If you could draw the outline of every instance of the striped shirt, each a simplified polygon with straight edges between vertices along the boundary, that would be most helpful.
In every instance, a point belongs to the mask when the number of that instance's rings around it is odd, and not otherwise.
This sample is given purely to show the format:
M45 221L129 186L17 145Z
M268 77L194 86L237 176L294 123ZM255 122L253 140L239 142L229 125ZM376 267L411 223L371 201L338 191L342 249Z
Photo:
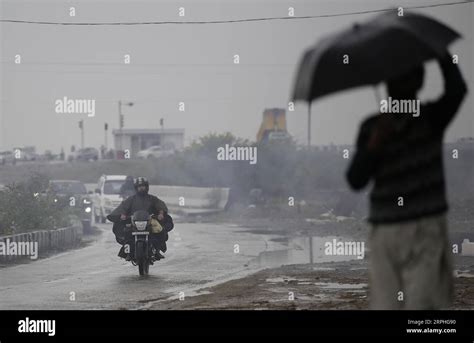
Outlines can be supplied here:
M370 180L374 181L370 196L370 212L368 220L372 223L390 223L406 221L446 212L448 208L446 197L443 161L442 156L442 145L445 130L455 115L463 99L467 89L457 66L449 61L445 61L440 65L445 79L445 91L443 96L437 101L421 105L419 116L415 118L409 114L381 114L398 116L395 121L399 127L390 137L389 141L375 152L368 149L367 144L380 114L374 115L365 120L361 125L357 141L357 150L347 172L347 179L353 189L362 189Z

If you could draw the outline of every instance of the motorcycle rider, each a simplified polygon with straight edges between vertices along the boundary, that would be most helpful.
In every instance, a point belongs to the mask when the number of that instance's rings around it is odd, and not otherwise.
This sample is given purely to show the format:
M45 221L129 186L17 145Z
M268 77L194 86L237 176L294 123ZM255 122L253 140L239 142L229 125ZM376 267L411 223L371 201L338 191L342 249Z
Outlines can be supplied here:
M168 232L172 230L174 226L172 218L168 213L168 209L165 203L155 196L148 194L149 190L149 183L147 179L143 177L138 177L134 183L136 194L130 196L121 203L107 218L114 223L113 231L116 237L117 242L122 245L129 244L131 250L128 257L124 250L124 245L121 249L118 256L130 260L130 255L134 256L132 252L133 246L133 236L125 230L125 225L124 221L132 215L135 211L143 210L153 215L154 218L158 220L163 229L160 233L150 233L149 239L155 251L155 258L158 260L165 257L160 253L160 249L164 254L167 250L166 243L168 239Z

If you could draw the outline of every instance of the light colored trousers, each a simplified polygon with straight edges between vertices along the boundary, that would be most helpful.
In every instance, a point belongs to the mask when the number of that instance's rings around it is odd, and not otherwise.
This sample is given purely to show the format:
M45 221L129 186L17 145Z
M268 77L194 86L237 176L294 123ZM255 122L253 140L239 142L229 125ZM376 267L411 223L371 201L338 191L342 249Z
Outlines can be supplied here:
M394 224L380 224L372 225L369 238L370 256L369 278L370 282L370 308L378 310L393 310L397 309L416 310L439 309L448 307L451 303L453 292L453 277L451 257L451 251L448 238L446 216L442 214Z

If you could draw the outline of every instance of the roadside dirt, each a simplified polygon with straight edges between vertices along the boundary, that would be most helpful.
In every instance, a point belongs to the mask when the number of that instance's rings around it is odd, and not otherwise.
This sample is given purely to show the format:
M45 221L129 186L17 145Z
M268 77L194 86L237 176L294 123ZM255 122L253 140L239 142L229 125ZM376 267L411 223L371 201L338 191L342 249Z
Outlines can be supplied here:
M150 309L173 309L178 310L199 309L242 310L246 309L267 310L351 310L368 309L368 261L370 257L367 254L364 260L284 265L273 266L241 279L234 280L212 287L203 289L195 295L180 300L175 298L154 304ZM249 208L196 220L206 222L230 222L243 227L246 231L258 234L267 234L278 235L274 240L284 244L295 238L312 236L317 237L333 236L362 241L366 241L369 227L363 218L343 217L327 212L305 216L305 212L298 216L296 211L272 211L273 215L261 209ZM451 309L465 310L474 308L474 257L454 256L455 296ZM474 240L472 215L469 210L461 216L459 212L463 207L457 206L450 214L450 232L451 242L459 244L466 238Z
M227 282L213 287L201 290L196 296L186 297L182 300L176 299L163 301L150 308L156 310L244 310L248 309L261 310L361 310L368 309L368 279L367 266L352 262L338 262L313 265L291 265L278 268L266 269L244 278ZM455 301L450 309L465 310L474 309L474 257L458 266L463 266L462 272L457 271L458 277L455 277Z

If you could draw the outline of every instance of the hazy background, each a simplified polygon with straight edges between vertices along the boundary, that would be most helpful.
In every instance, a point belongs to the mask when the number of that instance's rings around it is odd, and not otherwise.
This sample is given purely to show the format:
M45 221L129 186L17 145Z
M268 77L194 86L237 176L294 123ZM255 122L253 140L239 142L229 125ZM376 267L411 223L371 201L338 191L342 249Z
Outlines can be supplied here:
M103 122L109 122L109 147L112 143L111 130L118 127L118 100L136 102L134 107L123 107L126 128L159 128L159 118L164 118L166 128L185 128L185 144L206 133L229 131L238 136L254 140L261 121L262 111L269 107L287 107L298 62L304 50L326 34L375 15L358 15L344 17L220 24L188 25L98 26L71 26L0 23L1 53L0 76L0 150L9 149L15 146L36 145L39 152L49 148L56 152L62 147L68 152L71 144L80 145L79 119L85 120L85 145L98 147L104 143ZM246 1L40 1L0 0L0 19L77 22L110 22L223 20L264 17L286 17L290 6L295 8L295 16L315 15L367 10L397 6L414 6L451 2L439 1ZM359 121L378 108L372 87L336 94L313 103L312 144L350 144L354 142ZM451 52L460 55L460 66L471 90L456 119L447 133L446 141L474 135L473 108L474 4L459 5L416 10L437 18L461 33L465 38L452 45ZM65 96L74 99L96 99L96 117L75 114L55 114L54 101ZM307 105L299 103L294 112L287 112L288 131L301 143L306 143ZM434 98L440 94L442 85L438 67L430 63L422 99ZM15 54L22 54L22 65L14 65ZM184 18L178 17L178 9L181 5L187 10ZM131 65L123 64L124 54L131 54ZM177 111L180 100L186 103L186 112ZM233 54L240 54L240 65L233 65ZM76 17L69 17L69 6L76 7Z

